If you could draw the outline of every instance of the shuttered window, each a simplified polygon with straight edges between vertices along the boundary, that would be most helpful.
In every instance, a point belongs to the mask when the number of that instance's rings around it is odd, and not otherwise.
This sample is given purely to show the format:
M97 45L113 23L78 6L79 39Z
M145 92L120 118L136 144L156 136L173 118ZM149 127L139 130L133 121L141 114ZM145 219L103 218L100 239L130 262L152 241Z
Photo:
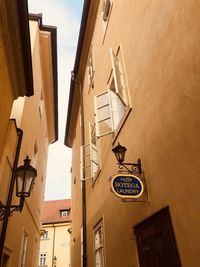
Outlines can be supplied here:
M114 89L113 89L124 104L125 106L129 106L126 81L124 71L120 49L118 51L117 55L115 55L111 48L110 50L111 58L113 72L114 80Z
M96 178L95 177L97 173L100 168L99 151L98 139L97 139L95 126L90 123L89 124L89 143L85 145L81 146L81 156L80 154L81 162L81 179ZM85 173L84 178L83 177L82 172L83 174L83 168Z
M100 163L99 156L99 151L98 140L96 134L96 130L95 126L90 123L89 124L89 129L90 147L90 151L91 169L91 173L92 177L95 177L100 167L99 161Z
M109 91L105 91L100 94L96 96L95 97L94 101L95 109L95 117L96 129L96 133L97 137L100 137L106 135L110 133L114 130L113 125L113 120L111 106L111 98L110 93Z
M127 87L122 60L120 49L119 48L116 56L110 48L112 67L112 73L109 84L109 90L105 91L98 95L96 95L94 100L95 110L96 134L98 138L108 134L112 132L116 131L120 123L123 119L125 115L130 108L130 105L128 95Z
M88 78L89 90L92 88L94 88L94 65L93 61L92 46L89 53L88 62Z

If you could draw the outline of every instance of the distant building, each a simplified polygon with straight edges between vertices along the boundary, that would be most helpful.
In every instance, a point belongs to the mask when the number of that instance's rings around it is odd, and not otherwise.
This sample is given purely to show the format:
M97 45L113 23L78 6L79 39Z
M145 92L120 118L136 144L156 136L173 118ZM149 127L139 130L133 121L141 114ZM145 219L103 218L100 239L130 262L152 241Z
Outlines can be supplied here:
M200 38L200 1L179 0L175 1L158 0L152 1L126 0L85 0L74 67L71 78L65 144L72 149L72 238L71 263L72 267L161 267L200 266L199 248L200 236L200 207L199 202L200 174L200 54L199 50ZM112 151L119 143L127 148L125 163L136 163L140 158L143 172L137 174L142 181L140 185L141 195L131 199L128 193L122 196L122 192L131 192L135 185L128 182L115 183L121 196L114 191L111 181L115 175L127 170L119 166Z
M71 210L71 206L70 199L65 199L61 200L45 201L44 203L44 207L42 223L42 227L40 245L39 266L67 267L71 266L70 263L70 242L71 222L71 218L70 214Z

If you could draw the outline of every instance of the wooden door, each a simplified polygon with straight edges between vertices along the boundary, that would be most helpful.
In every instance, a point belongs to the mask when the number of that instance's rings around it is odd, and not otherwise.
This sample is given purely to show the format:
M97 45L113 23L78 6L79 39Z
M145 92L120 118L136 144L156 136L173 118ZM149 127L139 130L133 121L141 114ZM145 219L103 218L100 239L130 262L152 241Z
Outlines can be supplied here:
M140 263L140 267L179 267L181 266L176 245L172 227L168 208L165 208L160 211L149 218L143 222L134 227L137 242L139 258Z

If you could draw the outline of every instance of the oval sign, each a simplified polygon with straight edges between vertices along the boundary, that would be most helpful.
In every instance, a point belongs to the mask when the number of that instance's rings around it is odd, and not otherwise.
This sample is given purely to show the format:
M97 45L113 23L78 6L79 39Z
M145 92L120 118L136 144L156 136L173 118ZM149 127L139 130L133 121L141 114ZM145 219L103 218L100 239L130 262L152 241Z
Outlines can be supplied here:
M125 198L137 198L139 197L143 194L144 188L142 181L138 177L134 175L124 174L119 174L117 175L116 175L112 178L111 183L112 190L118 197Z

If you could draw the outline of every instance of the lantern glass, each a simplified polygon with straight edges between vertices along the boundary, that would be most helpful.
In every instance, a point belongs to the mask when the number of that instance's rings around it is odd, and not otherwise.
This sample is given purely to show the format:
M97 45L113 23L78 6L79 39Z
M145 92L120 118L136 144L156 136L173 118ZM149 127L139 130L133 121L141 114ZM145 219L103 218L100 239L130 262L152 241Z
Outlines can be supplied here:
M114 153L118 162L121 163L123 162L125 158L125 154L127 150L125 146L123 146L118 143L118 145L114 148L112 150Z
M37 174L37 170L30 165L30 160L27 155L27 157L24 161L24 165L17 168L16 171L16 195L19 197L29 197L32 189L35 178Z

